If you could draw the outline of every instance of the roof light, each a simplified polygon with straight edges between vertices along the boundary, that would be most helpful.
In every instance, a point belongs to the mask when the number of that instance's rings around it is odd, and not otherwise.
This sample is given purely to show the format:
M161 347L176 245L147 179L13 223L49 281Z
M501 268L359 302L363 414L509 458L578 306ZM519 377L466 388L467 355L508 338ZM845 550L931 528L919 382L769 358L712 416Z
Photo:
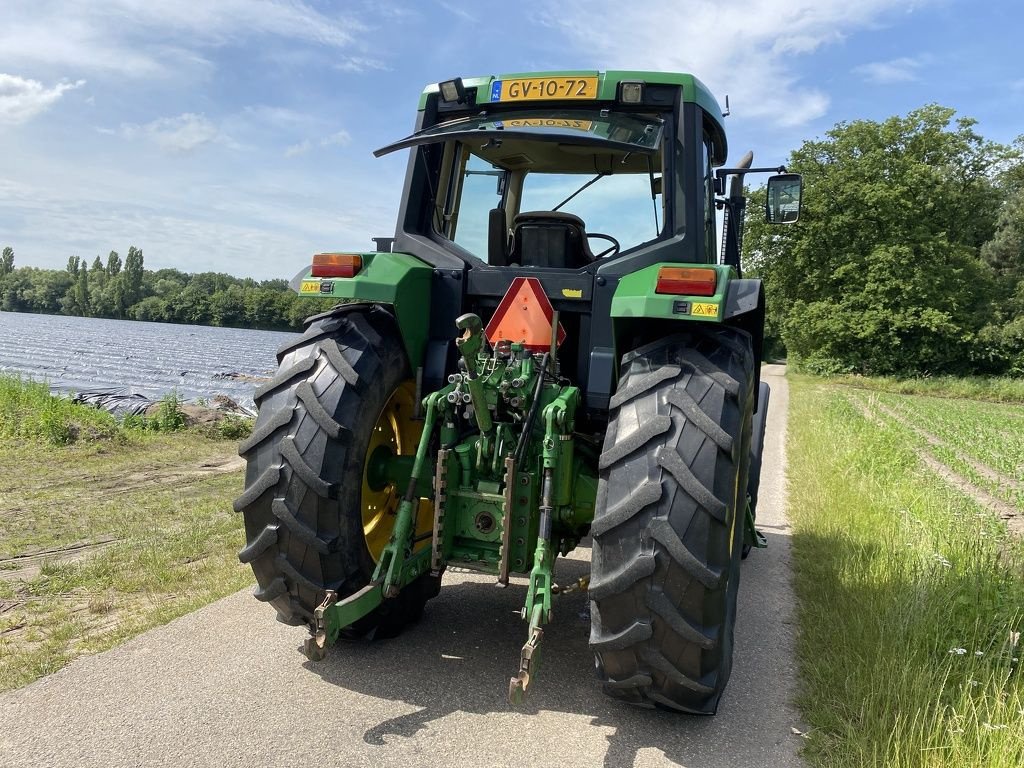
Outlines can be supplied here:
M717 281L717 273L715 269L709 268L661 267L658 273L656 287L656 294L665 294L695 296L712 296L716 293Z
M635 104L641 103L643 98L643 84L639 82L624 82L620 84L620 100L622 103Z
M354 254L324 253L314 255L311 273L312 277L330 277L351 278L362 269L362 256Z
M442 100L448 102L464 103L466 100L466 92L461 78L454 78L456 79L445 81L439 83L439 88Z
M553 308L538 279L531 277L517 277L513 281L486 327L485 334L492 346L503 340L523 344L526 349L535 352L549 350L551 345ZM561 346L566 336L565 330L559 322L557 344Z

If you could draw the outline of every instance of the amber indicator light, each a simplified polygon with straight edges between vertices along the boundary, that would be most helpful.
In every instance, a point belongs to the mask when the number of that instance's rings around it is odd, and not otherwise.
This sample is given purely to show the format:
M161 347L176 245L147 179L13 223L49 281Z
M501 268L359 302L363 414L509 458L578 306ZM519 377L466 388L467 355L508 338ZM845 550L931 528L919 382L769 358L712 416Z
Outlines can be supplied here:
M658 273L656 288L656 294L663 294L697 296L712 296L716 293L717 281L717 273L715 269L678 267L661 267Z
M351 278L362 269L362 256L355 254L326 253L314 255L311 274L314 277Z

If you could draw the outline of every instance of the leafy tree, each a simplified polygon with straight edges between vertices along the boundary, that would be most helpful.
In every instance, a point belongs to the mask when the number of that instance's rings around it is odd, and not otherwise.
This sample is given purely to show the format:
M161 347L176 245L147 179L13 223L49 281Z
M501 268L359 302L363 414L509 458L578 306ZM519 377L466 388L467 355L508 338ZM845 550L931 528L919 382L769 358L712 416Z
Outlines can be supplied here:
M162 299L156 296L148 296L133 306L131 310L132 318L138 320L161 322L173 321L173 317L168 312L167 303Z
M768 296L769 332L779 334L793 360L812 370L883 374L962 371L971 367L972 345L991 310L996 278L979 256L979 249L994 235L1002 191L991 181L994 170L1013 156L1008 148L981 139L969 119L953 120L954 110L930 104L903 117L838 124L823 140L807 141L791 155L790 170L804 174L805 185L801 223L788 227L771 227L763 222L763 190L752 197L744 247L746 259L764 279Z
M12 247L8 246L4 248L0 257L0 279L14 271L14 252Z
M981 257L1002 278L1008 281L1012 289L1024 276L1024 187L1012 193L999 212L994 235L981 249Z
M129 307L141 299L144 269L142 251L131 245L125 260L122 274L125 306Z
M109 252L106 269L109 277L115 277L121 272L122 262L117 252L113 250Z

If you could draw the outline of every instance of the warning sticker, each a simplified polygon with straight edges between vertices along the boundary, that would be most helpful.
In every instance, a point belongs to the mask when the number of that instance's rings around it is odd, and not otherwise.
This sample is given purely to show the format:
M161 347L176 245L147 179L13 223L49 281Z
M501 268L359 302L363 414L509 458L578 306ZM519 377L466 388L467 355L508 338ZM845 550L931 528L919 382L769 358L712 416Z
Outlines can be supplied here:
M320 280L303 280L300 289L300 294L316 293L320 293Z
M693 302L691 310L691 316L718 317L719 307L717 304L711 303Z

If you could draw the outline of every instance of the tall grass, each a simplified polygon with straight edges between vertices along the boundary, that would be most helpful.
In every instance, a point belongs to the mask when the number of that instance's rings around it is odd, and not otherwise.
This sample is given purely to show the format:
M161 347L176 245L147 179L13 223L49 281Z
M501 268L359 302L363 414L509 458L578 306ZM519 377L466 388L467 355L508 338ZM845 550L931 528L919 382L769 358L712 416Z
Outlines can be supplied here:
M1024 546L987 512L922 469L904 427L869 423L831 385L796 376L791 399L789 465L795 577L800 623L798 653L802 676L800 703L812 730L805 754L817 766L883 766L887 768L980 766L1014 768L1024 765L1024 680L1020 671L1024 648Z
M0 375L0 437L40 439L53 445L66 445L82 440L108 439L138 432L173 432L185 429L187 425L182 399L175 393L164 395L150 415L127 415L120 424L110 413L51 394L46 384L15 376ZM252 430L249 420L238 417L223 418L205 432L211 437L221 437L225 439L239 439Z
M118 433L118 424L110 414L90 407L74 403L67 399L51 395L46 384L4 375L0 377L0 437L37 438L54 445L67 445L83 437L91 439L112 437Z

